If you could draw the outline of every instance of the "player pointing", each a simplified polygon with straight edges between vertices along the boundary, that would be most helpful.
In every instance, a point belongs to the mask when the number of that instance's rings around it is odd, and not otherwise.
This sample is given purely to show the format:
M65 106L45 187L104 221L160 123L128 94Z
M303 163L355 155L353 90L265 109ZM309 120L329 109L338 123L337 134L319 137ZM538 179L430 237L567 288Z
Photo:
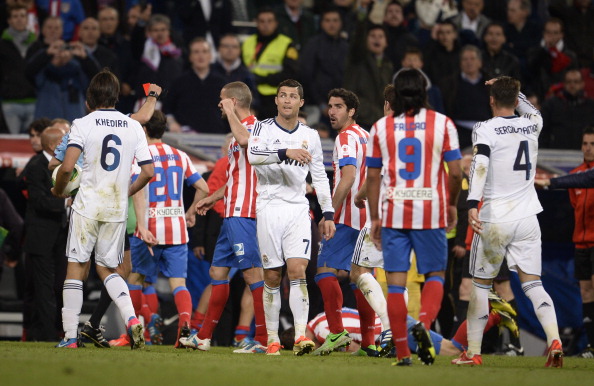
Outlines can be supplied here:
M473 286L468 309L468 350L451 363L461 365L482 365L481 352L482 336L488 314L488 296L493 280L497 275L504 257L510 270L518 272L524 293L531 301L538 319L546 333L548 345L546 367L562 367L562 350L553 302L543 287L541 280L541 233L536 214L542 211L534 186L538 148L538 139L543 123L540 112L533 107L520 92L520 82L510 77L502 77L485 82L491 86L490 103L494 118L476 124L473 130L474 157L470 172L469 203L469 222L475 232L471 249L470 272L473 277ZM481 199L483 204L479 214L477 207ZM521 114L516 116L514 110Z
M92 113L73 122L67 149L62 166L58 173L52 193L63 198L63 191L70 177L75 164L82 151L83 157L83 169L79 191L73 203L67 246L68 268L63 290L64 306L62 310L63 326L66 335L57 347L77 347L77 330L83 298L82 285L91 253L95 248L96 269L110 296L116 304L127 327L132 349L144 347L143 327L135 316L126 281L114 270L122 262L128 202L128 197L134 194L148 183L154 172L153 164L144 132L138 122L115 110L120 88L118 79L112 73L105 69L93 78L87 91L87 106ZM135 157L141 169L138 179L130 185L130 170Z
M294 80L286 80L280 83L275 100L278 110L278 116L256 123L248 142L248 161L255 166L257 177L257 234L264 272L265 285L264 292L264 306L268 336L267 355L280 355L280 340L278 334L281 300L280 287L282 268L286 261L290 287L289 301L295 324L294 355L302 355L313 350L315 343L305 336L309 307L309 300L305 272L310 258L311 224L308 201L305 195L307 174L311 172L312 180L324 217L319 227L327 240L334 236L335 228L333 220L334 214L328 179L324 168L321 142L317 132L297 121L299 110L304 102L302 85Z

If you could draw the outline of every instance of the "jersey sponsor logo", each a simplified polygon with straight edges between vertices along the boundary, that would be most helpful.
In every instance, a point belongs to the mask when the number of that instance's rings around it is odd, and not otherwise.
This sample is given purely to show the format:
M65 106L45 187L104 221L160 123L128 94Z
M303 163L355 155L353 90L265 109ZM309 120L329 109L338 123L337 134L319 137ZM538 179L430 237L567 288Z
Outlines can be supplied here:
M425 130L426 126L426 122L411 122L407 124L403 122L395 122L394 125L394 130L404 131Z
M231 158L232 154L239 151L240 150L240 146L239 145L235 145L235 146L230 147L228 151L228 157Z
M538 129L537 125L531 125L529 126L524 127L504 126L495 128L494 130L497 135L510 134L514 134L518 133L521 134L525 134L527 135L537 133Z
M236 243L238 244L234 244L233 249L234 247L234 254L237 256L243 256L245 253L244 248L244 244L242 243Z
M297 161L293 159L286 159L280 163L283 163L289 165L291 165L303 167L305 166L304 164Z
M387 199L394 200L432 200L434 196L432 188L403 188L387 187L385 194Z
M359 140L360 144L366 144L368 143L368 139L365 137L359 137Z
M178 217L183 216L185 215L184 211L182 207L165 207L161 208L149 208L149 218L171 217Z

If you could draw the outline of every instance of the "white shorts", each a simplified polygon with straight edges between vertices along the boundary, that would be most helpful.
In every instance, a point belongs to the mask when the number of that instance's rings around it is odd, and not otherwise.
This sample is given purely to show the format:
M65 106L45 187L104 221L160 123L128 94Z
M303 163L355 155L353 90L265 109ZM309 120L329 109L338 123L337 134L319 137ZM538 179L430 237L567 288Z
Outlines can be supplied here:
M84 217L74 211L71 212L69 231L66 249L66 254L69 262L86 263L89 259L94 248L96 264L113 269L123 262L124 240L126 229L126 222L102 222Z
M496 277L504 258L506 258L509 269L516 272L518 268L524 273L541 276L541 233L537 217L534 215L517 221L502 223L482 223L483 229L481 235L474 234L470 256L470 264L469 273L474 277L485 279L492 279Z
M294 205L278 206L266 205L263 209L257 212L257 234L262 263L264 269L269 269L283 266L287 258L299 258L310 259L311 251L311 220L309 214L309 207L304 205Z
M384 264L383 253L376 248L370 237L370 227L366 226L362 228L359 234L353 254L352 259L352 263L360 267L373 268L383 268Z

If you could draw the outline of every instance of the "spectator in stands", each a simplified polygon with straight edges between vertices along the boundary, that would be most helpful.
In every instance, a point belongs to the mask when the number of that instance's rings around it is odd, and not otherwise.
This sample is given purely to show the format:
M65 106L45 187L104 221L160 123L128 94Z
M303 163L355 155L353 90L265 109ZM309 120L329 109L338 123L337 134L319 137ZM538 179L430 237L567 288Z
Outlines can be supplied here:
M357 123L368 130L377 120L383 116L383 88L392 81L393 65L385 53L387 42L386 34L382 26L374 25L367 27L364 23L360 23L351 46L351 51L346 66L344 84L344 88L354 92L359 97L360 103L358 114Z
M444 78L439 84L441 91L442 89L446 114L453 119L458 131L460 148L464 148L472 145L472 130L476 122L487 120L491 118L491 113L489 101L489 92L485 83L486 80L481 71L482 63L480 50L476 46L468 45L462 48L460 55L460 68L454 75Z
M89 17L97 18L103 9L110 8L114 9L121 15L125 14L126 10L128 7L128 3L133 3L128 0L83 0L83 9L86 16ZM136 3L137 1L132 2Z
M413 68L418 70L425 76L427 83L427 93L429 105L432 109L445 115L445 110L441 90L431 82L429 78L423 71L423 54L417 47L407 48L401 63L402 68Z
M245 83L249 87L251 92L255 99L251 102L253 107L256 111L259 107L259 98L257 92L254 73L253 75L241 61L241 43L237 35L231 34L227 34L222 37L219 42L217 59L211 66L211 70L213 74L217 74L221 76L225 79L225 83L230 83L235 81L239 81Z
M29 138L33 151L38 154L42 151L41 140L41 135L45 129L51 125L51 121L46 118L40 118L31 122L28 130Z
M409 33L404 23L404 16L403 7L397 0L393 0L386 6L383 23L387 36L388 46L386 50L386 55L394 65L394 71L398 68L404 56L405 51L411 47L418 47L418 42L415 36Z
M232 6L230 0L208 0L204 1L186 0L178 0L176 3L176 12L182 24L182 34L184 41L188 42L197 37L203 37L210 43L213 48L217 47L221 38L225 35L234 32L232 24Z
M501 76L510 76L519 80L521 79L519 60L512 54L503 49L506 40L504 32L504 28L502 24L495 22L486 27L483 37L484 47L482 51L482 61L483 65L482 69L487 79L491 79Z
M545 23L540 46L532 47L528 52L527 66L529 75L528 82L531 88L538 94L540 98L543 98L550 86L561 81L566 70L577 65L577 59L575 53L568 49L564 41L563 23L560 19L552 18Z
M308 43L301 52L299 64L300 74L306 95L305 100L307 105L316 106L321 114L327 108L327 93L334 88L339 88L342 84L344 76L345 62L338 58L347 58L349 46L346 40L341 36L342 22L338 10L333 7L324 11L321 16L321 32L311 38Z
M565 26L565 39L569 48L576 53L580 67L588 67L593 64L594 44L594 3L590 0L573 0L572 6L559 2L551 5L551 14L562 19Z
M348 40L350 40L352 37L356 28L357 22L357 14L354 9L354 4L355 0L332 0L332 6L336 8L340 15L342 23L341 36Z
M49 16L58 17L62 20L63 30L63 35L62 37L64 41L69 42L77 37L78 26L85 18L85 14L80 0L62 0L58 1L46 0L37 0L37 5L46 12L47 12Z
M14 267L20 259L23 228L23 220L16 210L6 192L0 188L0 281L2 276L3 267L5 264L10 267Z
M51 193L51 173L47 166L55 148L65 133L55 128L48 128L43 133L41 138L43 151L32 158L24 173L28 196L27 212L25 218L26 229L24 249L27 254L27 280L32 282L34 290L34 303L32 323L27 331L27 340L48 341L55 341L57 337L56 320L58 320L61 308L61 288L66 274L66 259L65 255L67 230L66 207L70 205L71 199L66 200L54 197Z
M227 131L220 117L220 111L218 107L220 91L226 83L223 77L210 71L210 64L212 56L210 44L203 38L195 38L189 45L191 69L175 80L172 85L164 106L164 111L167 115L169 130L174 132L191 131L202 133L223 133Z
M27 29L27 10L25 6L15 5L8 8L8 28L4 30L0 38L0 96L3 114L10 133L16 134L25 132L33 119L35 110L35 87L27 78L25 72L25 60L27 49L33 45L36 39L36 35Z
M455 0L415 0L415 12L417 16L417 24L415 33L420 43L424 46L431 38L431 32L435 25L441 22L457 15L458 11Z
M447 21L439 24L436 31L437 40L432 40L427 44L424 56L426 64L424 68L425 72L434 83L458 71L459 69L460 46L457 37L457 31L455 25L451 22Z
M563 89L556 95L544 101L541 112L543 119L543 128L541 136L541 145L546 148L565 149L574 149L580 142L582 138L582 134L580 128L586 127L594 122L594 100L587 98L584 94L584 82L580 71L576 69L572 69L565 73L563 81Z
M536 46L539 42L541 38L541 28L533 21L529 19L531 12L531 5L530 0L509 0L507 7L507 21L505 25L506 47L510 52L518 58L523 70L526 66L527 54L529 48Z
M134 111L137 111L144 102L144 91L141 84L148 83L159 84L163 90L169 90L174 81L183 73L182 45L171 40L171 22L167 16L160 14L151 15L145 23L145 19L151 10L147 8L146 12L142 13L142 17L132 31L131 44L133 58L140 62L136 70L131 84L135 85L135 93L137 100ZM146 28L142 25L146 24Z
M54 17L48 17L44 22L42 30L44 37L44 45L29 57L26 67L27 76L34 81L37 88L37 97L35 109L35 117L64 118L71 121L85 115L84 94L90 79L100 70L99 65L93 57L89 56L80 42L68 44L61 39L61 19Z
M101 69L108 68L119 78L121 75L118 57L109 49L98 44L100 36L100 28L99 23L96 18L88 17L79 25L79 39L88 55L92 55L98 63Z
M278 31L278 23L274 11L269 8L264 8L258 11L256 21L257 33L248 37L244 42L242 48L243 61L250 70L255 75L257 87L261 102L261 106L258 116L262 119L275 116L277 112L275 101L278 84L286 79L296 78L298 71L298 52L291 39Z
M457 15L450 19L454 24L459 32L460 39L463 45L466 44L480 45L480 38L483 34L486 27L490 22L490 19L485 16L481 13L484 6L483 0L462 0L462 11Z
M120 99L117 106L118 111L125 113L131 113L134 105L134 98L132 95L131 79L133 74L134 66L131 50L130 42L124 36L121 31L119 19L120 15L116 9L111 7L105 7L99 11L98 17L100 32L99 45L106 47L114 53L118 59L120 72Z
M291 38L297 49L299 52L306 45L310 38L316 34L317 30L313 14L307 9L303 7L303 0L283 0L283 4L278 6L275 10L277 19L279 26L279 32Z

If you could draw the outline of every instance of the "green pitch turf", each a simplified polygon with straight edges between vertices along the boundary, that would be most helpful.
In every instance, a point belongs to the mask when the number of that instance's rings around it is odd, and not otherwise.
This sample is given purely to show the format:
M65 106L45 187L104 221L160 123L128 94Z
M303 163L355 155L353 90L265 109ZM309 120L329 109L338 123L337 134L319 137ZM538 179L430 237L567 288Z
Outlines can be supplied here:
M283 351L281 357L268 357L264 355L247 355L233 354L230 348L214 348L208 353L189 350L176 350L169 346L152 346L140 351L132 351L128 348L98 349L90 345L80 349L57 349L48 343L0 342L0 385L74 385L78 386L95 385L117 386L122 385L157 385L170 386L193 385L318 385L365 386L388 385L442 386L447 385L476 386L490 385L509 386L521 385L556 386L580 385L585 386L594 384L594 359L565 358L564 369L544 369L545 357L522 357L484 356L484 366L457 368L449 363L450 357L438 357L434 366L423 366L418 360L410 369L390 366L393 360L351 356L345 353L335 353L327 357L316 357L312 356L294 357L290 351Z

